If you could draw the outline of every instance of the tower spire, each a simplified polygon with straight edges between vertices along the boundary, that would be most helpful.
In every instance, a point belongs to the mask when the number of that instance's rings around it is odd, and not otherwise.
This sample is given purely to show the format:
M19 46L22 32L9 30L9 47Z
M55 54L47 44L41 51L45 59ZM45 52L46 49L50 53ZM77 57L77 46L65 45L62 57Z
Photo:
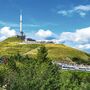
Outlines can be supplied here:
M22 11L20 11L20 34L21 35L17 36L23 40L25 40L25 37L22 27L23 22Z
M22 30L22 11L20 11L20 33L24 32Z

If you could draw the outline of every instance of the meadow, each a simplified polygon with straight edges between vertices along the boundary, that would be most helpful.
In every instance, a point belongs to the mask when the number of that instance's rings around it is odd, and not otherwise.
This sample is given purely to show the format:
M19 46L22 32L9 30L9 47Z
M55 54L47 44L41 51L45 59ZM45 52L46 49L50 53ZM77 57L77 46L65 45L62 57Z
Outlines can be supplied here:
M52 59L53 60L60 62L70 63L74 63L74 62L78 64L90 64L90 54L87 53L76 49L74 48L72 48L63 44L21 44L19 43L24 42L16 37L11 37L13 38L9 38L2 42L0 42L0 56L7 56L14 55L18 53L22 54L23 55L27 55L31 57L36 57L37 51L39 47L39 46L44 45L48 50L48 57Z

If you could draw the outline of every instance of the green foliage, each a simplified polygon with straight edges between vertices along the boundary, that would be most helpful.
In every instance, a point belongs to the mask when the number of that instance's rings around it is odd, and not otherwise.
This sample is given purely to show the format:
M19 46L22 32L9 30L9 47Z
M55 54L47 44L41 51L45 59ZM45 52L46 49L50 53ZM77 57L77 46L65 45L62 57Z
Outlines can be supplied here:
M3 69L2 72L0 69L0 86L2 87L4 83L4 77L5 77Z
M39 50L38 48L37 59L41 62L45 62L43 61L47 60L48 51L47 51L46 47L42 45L43 46L40 46Z
M83 63L88 64L89 64L88 61L90 61L90 55L86 53L80 51L66 46L65 45L49 44L44 44L44 46L39 44L28 44L24 45L19 43L22 42L15 39L16 37L13 38L8 38L10 39L6 40L5 41L0 43L0 53L3 57L3 55L8 55L8 64L4 65L5 64L0 64L0 90L2 89L3 90L3 86L6 90L89 90L90 88L90 72L72 71L65 71L60 69L57 65L52 63L52 61L53 59L61 61L75 62L79 64ZM33 56L37 55L37 58L32 57L33 54ZM14 39L16 40L14 43Z
M0 67L0 85L3 89L4 86L6 89L7 90L89 90L90 86L90 72L73 71L65 71L60 69L57 65L52 63L52 61L48 60L47 55L47 48L46 50L45 46L41 46L39 50L37 55L38 57L37 59L29 57L30 56L23 56L19 54L19 53L13 56L9 57L8 63L7 65L3 65L3 63ZM44 55L43 57L41 56ZM40 63L41 62L43 63Z
M9 68L13 69L11 70L16 70L16 65L15 58L14 58L11 56L8 61L8 64Z

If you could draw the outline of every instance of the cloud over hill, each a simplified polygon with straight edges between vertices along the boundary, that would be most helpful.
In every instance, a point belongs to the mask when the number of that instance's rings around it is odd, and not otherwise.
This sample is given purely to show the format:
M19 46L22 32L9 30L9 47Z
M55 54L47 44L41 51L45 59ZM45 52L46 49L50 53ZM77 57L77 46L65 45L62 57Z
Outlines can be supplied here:
M16 35L16 31L15 30L10 28L11 27L4 27L0 29L0 41L1 41L9 37L15 36Z
M90 49L90 27L86 27L88 28L78 29L74 32L64 32L60 34L60 40L65 43L68 44L66 43L73 45L73 47L75 47L81 49ZM73 44L74 42L74 46Z
M53 34L53 32L49 30L45 30L41 29L36 32L36 36L43 38L47 38L52 36Z

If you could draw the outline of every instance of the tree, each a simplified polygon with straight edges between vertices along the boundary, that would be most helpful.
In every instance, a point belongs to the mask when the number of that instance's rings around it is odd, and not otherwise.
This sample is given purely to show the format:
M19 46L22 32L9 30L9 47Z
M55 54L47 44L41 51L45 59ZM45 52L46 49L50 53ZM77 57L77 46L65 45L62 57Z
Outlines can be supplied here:
M38 48L37 59L40 60L42 62L46 61L48 59L47 54L48 56L48 51L44 45L43 45L41 46L40 46L39 50Z

